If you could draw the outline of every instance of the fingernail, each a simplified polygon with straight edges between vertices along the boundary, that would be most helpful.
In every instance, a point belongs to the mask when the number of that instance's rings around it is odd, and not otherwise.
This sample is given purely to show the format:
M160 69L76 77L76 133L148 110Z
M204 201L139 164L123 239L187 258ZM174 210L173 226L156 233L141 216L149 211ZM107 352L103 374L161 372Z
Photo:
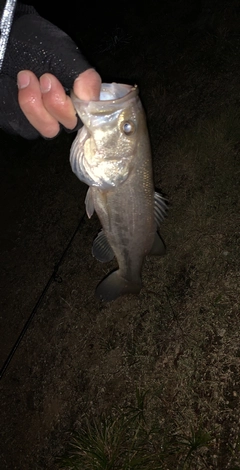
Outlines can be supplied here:
M40 89L42 93L46 93L50 91L52 83L51 82L50 78L44 75L40 77Z
M22 71L18 73L17 78L17 85L19 89L23 89L27 87L29 85L30 81L30 77L28 73L24 71Z

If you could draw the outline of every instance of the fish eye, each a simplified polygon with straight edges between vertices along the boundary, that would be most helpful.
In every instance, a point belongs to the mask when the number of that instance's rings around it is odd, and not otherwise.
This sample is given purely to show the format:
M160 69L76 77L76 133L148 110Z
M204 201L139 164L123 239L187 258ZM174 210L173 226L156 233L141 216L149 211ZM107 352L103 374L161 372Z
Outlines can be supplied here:
M125 133L123 134L130 135L134 132L135 128L134 123L130 121L123 121L121 124L121 130Z

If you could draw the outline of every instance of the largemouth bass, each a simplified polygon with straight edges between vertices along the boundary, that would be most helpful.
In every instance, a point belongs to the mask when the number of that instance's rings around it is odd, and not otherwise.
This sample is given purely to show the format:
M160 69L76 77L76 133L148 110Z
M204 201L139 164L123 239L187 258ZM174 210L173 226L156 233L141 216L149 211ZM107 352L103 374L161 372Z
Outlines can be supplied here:
M119 268L111 273L100 282L96 289L96 297L106 301L111 301L122 295L129 293L139 293L142 285L141 273L144 260L147 254L161 255L165 254L165 245L157 231L166 214L167 202L160 194L154 191L151 152L149 139L144 110L138 95L138 88L127 85L113 83L102 85L99 101L81 101L72 93L72 98L76 111L79 115L84 125L77 135L72 145L70 153L70 161L73 171L79 179L90 186L88 190L85 202L87 215L91 217L95 210L102 225L102 229L94 240L92 252L95 257L102 262L110 261L115 255Z

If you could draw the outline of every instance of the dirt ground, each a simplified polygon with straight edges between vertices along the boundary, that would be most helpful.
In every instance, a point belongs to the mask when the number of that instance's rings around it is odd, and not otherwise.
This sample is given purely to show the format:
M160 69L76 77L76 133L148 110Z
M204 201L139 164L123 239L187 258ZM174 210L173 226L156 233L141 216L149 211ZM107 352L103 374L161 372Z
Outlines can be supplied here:
M152 147L155 185L167 194L170 202L169 215L162 227L161 233L167 245L167 255L163 258L147 257L142 275L144 286L139 296L126 296L108 304L97 302L94 297L95 286L116 263L101 265L91 255L92 240L99 228L97 217L83 219L86 187L72 174L68 159L71 142L74 136L62 134L52 141L27 142L1 133L1 261L0 358L3 365L30 315L36 312L1 380L1 470L36 470L61 468L58 459L66 450L74 432L80 431L86 419L97 419L103 413L111 413L116 406L127 407L134 402L136 390L148 391L147 412L150 423L157 423L164 431L159 437L159 448L168 442L161 464L161 469L224 470L240 470L240 211L239 190L240 168L240 91L239 68L240 40L240 6L237 0L227 2L210 0L195 2L180 1L156 2L151 0L141 8L133 2L123 2L119 18L110 11L108 21L93 21L92 29L84 27L78 32L75 19L73 35L106 82L137 83L147 116ZM196 445L190 462L184 462L187 443L201 431L210 437L206 445Z

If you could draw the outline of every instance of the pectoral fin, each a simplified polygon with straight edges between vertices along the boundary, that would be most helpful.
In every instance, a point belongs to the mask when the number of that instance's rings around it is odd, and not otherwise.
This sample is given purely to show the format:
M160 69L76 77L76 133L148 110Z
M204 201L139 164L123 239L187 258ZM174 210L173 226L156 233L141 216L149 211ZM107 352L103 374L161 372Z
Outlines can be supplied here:
M90 187L87 192L85 200L86 211L88 218L91 218L94 212L94 206L92 194L91 187Z
M102 263L111 261L114 257L114 253L109 243L103 230L101 230L98 234L96 238L94 240L92 249L92 253L95 258Z
M158 232L156 232L154 241L150 253L149 251L149 255L154 255L163 256L166 252L166 248L165 244L160 235Z
M164 219L167 215L168 207L168 203L167 199L163 197L160 193L156 192L154 194L154 214L157 227L158 228L159 228Z

